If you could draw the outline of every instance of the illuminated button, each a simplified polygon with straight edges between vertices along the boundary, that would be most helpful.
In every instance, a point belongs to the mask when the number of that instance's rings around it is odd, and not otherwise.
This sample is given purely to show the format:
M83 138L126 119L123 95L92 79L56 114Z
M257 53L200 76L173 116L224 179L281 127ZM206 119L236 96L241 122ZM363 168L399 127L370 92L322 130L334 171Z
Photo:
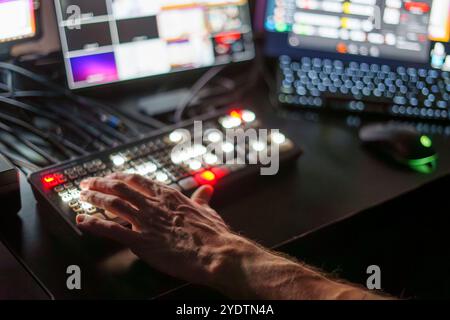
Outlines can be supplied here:
M204 146L200 144L197 144L193 146L192 151L191 157L195 157L203 155L207 152L207 148Z
M71 200L68 204L70 208L73 208L78 207L79 204L77 200Z
M211 184L209 185L215 184L216 180L216 176L212 171L208 170L195 175L195 179L200 185Z
M207 137L208 141L213 142L211 143L216 143L222 140L222 134L218 131L213 131L209 133L208 133Z
M222 151L226 153L229 153L234 151L234 146L233 144L229 142L224 142L226 143L223 143L222 147Z
M195 171L200 169L202 167L202 163L199 160L193 159L189 161L189 167L190 169Z
M218 157L216 155L209 153L208 153L204 155L203 158L206 164L207 163L208 165L212 165L217 163L218 161Z
M80 191L77 189L75 189L71 191L70 192L71 197L72 195L72 199L79 199L80 197Z
M256 117L255 113L252 113L254 112L248 110L244 110L241 116L243 121L249 123L255 121Z
M169 136L169 140L173 143L177 143L182 141L184 137L184 134L182 132L178 131L173 131Z
M168 180L168 175L166 173L162 172L157 172L155 176L156 180L160 182L167 182Z
M284 134L277 132L271 134L271 141L276 144L283 144L286 140L286 138Z
M115 166L121 166L125 164L126 160L126 158L121 155L117 154L111 156L111 160Z
M234 128L240 126L242 122L240 118L236 118L231 116L229 116L222 118L220 122L222 123L221 124L225 129L229 129Z
M241 119L241 111L239 110L232 110L229 114L230 116L234 118L238 118Z
M73 196L72 198L71 194L67 194L69 193L65 194L65 195L61 197L62 201L66 203L71 202L69 201L73 200Z
M256 141L252 144L252 147L255 151L259 152L265 150L267 146L264 142Z
M179 164L186 160L187 160L188 157L187 157L185 152L172 152L171 155L171 159L174 164Z
M123 172L127 174L133 174L137 173L137 169L136 171L134 168L130 168L123 171Z
M137 173L141 175L147 175L147 174L155 172L157 170L157 166L153 163L152 162L148 162L141 165L137 166Z
M96 207L92 207L90 208L89 208L85 211L89 214L92 214L96 212L97 212L97 208Z
M82 209L87 210L88 210L94 206L87 202L80 202L81 206Z

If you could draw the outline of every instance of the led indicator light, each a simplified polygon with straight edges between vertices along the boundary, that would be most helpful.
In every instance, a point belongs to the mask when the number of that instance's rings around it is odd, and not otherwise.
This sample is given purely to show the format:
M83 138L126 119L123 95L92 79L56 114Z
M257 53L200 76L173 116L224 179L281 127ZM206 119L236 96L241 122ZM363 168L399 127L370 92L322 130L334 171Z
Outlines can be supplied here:
M420 139L421 144L425 147L430 148L432 146L432 142L430 138L428 136L424 135L422 135Z
M207 185L205 184L211 185L215 184L216 180L216 176L212 171L208 170L207 170L205 171L204 171L195 175L195 180L201 185Z

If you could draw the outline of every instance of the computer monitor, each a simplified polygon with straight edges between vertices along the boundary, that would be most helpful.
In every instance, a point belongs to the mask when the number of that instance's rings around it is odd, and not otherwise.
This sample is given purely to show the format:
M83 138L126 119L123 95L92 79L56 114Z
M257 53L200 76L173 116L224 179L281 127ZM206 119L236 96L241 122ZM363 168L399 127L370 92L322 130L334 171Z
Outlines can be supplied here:
M78 89L147 77L249 60L254 57L254 50L249 6L247 0L199 0L195 1L183 0L55 0L58 23L68 82L70 89Z
M270 55L275 56L286 54L293 56L315 55L343 59L425 65L450 71L450 0L423 0L419 1L401 0L266 0L264 26L267 33L267 41L266 52Z
M0 0L0 53L6 53L11 46L19 42L29 40L36 37L38 34L38 18L39 2L34 0Z

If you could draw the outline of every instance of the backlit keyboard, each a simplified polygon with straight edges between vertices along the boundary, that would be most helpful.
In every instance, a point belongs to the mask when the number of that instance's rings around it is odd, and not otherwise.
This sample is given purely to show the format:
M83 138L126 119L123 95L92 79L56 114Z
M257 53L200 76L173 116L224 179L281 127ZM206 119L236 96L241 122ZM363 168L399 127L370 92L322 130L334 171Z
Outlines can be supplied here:
M190 194L199 186L205 184L213 184L220 190L246 176L259 174L262 164L250 164L251 157L267 150L276 150L271 148L276 143L280 165L299 156L301 152L290 139L280 132L269 130L268 138L263 141L259 136L255 141L250 135L244 144L238 143L236 139L232 142L224 138L228 129L263 129L262 124L251 110L234 109L201 118L203 128L200 140L194 129L194 121L177 126L172 126L137 141L116 148L73 160L35 172L28 177L38 200L50 205L58 213L62 216L77 233L82 234L76 227L75 218L77 214L88 214L98 218L117 221L123 223L119 218L110 213L79 200L80 190L79 186L81 181L89 177L102 177L115 172L136 173L165 184L186 194ZM185 148L177 150L173 148L183 142L189 142ZM228 158L236 161L224 161L224 154ZM233 187L230 192L237 188Z
M279 86L278 99L282 105L315 109L324 109L353 112L363 112L402 117L438 120L450 120L449 100L450 84L450 73L418 68L395 67L384 65L305 57L297 62L286 56L282 56L279 61L279 67L278 82Z

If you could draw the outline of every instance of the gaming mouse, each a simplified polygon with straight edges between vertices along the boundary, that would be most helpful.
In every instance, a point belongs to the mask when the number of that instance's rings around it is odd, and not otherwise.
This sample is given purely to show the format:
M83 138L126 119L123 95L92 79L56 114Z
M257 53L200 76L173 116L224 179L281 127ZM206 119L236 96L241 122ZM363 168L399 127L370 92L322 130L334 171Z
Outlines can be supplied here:
M413 170L425 173L431 173L436 167L438 157L431 138L418 132L413 126L394 123L381 123L364 126L360 130L359 137L363 144L382 156L401 165L408 167Z

